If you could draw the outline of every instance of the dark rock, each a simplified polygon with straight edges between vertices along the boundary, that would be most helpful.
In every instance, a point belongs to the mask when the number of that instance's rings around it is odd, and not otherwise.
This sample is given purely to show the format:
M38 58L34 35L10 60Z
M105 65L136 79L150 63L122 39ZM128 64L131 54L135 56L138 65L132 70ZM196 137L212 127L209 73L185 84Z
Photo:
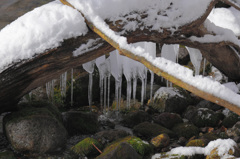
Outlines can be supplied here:
M90 138L88 137L81 141L77 144L71 148L72 151L78 155L83 157L85 156L90 157L91 155L91 157L95 156L95 157L101 152L97 152L99 151L93 146L95 145L98 149L102 149L102 145L96 140L92 138Z
M132 128L133 127L140 123L147 121L150 121L151 120L151 116L146 112L142 111L135 111L137 112L133 112L126 115L128 116L125 116L121 122L124 126Z
M159 134L163 134L163 133L167 134L171 137L175 137L176 136L175 133L168 129L157 124L146 122L142 122L144 123L141 123L134 127L133 130L134 134L135 134L140 137L147 138L145 139L150 139L159 135Z
M46 108L38 108L26 107L19 111L9 114L4 117L4 126L6 135L11 144L15 151L22 152L27 151L31 153L43 153L57 151L65 145L67 138L67 132L63 125L61 121L59 121L53 113Z
M173 87L168 88L166 87L162 87L155 93L154 98L152 105L152 107L160 112L168 112L177 113L181 114L187 107L187 106L191 104L192 100L191 97L188 92L182 89L178 89Z
M114 129L115 128L115 124L109 120L109 119L105 117L101 118L99 117L98 121L99 123L100 128L103 130L110 129Z
M201 108L207 108L211 110L216 111L222 109L222 107L216 104L209 101L203 100L197 104L196 107Z
M112 142L118 139L125 137L129 135L126 131L122 130L104 130L106 131L102 131L95 134L95 135L99 142L100 140L103 144Z
M0 153L0 159L17 159L12 151L3 151L1 152Z
M233 137L240 136L240 121L238 121L233 127L227 130L227 135L231 137Z
M193 124L187 123L181 123L176 125L175 125L172 130L174 132L179 136L177 137L184 137L188 139L194 136L197 136L199 132L199 129L195 126Z
M183 121L179 114L164 112L165 113L161 113L160 115L154 117L154 119L153 119L155 123L159 124L169 129L170 129L175 125L179 123L182 123Z
M220 120L220 116L218 114L211 110L207 108L198 108L190 106L186 111L184 114L184 117L190 121L195 125L199 127L208 127L206 126L214 127L218 124Z
M170 139L168 135L166 134L162 134L158 135L158 136L153 138L152 140L151 138L151 144L155 146L157 148L163 148L168 146L170 142Z
M110 147L106 148L102 154L95 159L124 159L122 158L127 159L141 159L142 157L136 152L134 148L127 143L125 142L121 142L120 144L115 147Z
M67 130L70 135L83 134L92 134L97 132L99 127L97 114L93 113L87 113L75 111L69 111L71 112L67 112L63 113L64 124Z
M238 115L235 113L231 111L229 111L226 115L225 113L226 117L223 119L222 124L223 126L227 128L230 128L231 127L239 121L240 121L240 119L239 115Z

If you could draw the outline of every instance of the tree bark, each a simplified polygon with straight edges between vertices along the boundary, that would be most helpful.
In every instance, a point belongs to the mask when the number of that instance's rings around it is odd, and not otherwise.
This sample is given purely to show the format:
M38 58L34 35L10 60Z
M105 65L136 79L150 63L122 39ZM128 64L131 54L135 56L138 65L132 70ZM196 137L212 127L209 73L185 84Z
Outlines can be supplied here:
M22 96L34 89L45 84L52 79L57 78L64 72L70 69L97 58L114 50L115 49L96 34L90 30L86 35L75 38L68 39L63 42L62 45L57 48L49 50L37 56L30 60L26 60L19 63L15 63L0 74L0 112L8 111L15 108L16 104ZM180 27L177 31L173 33L163 28L163 32L151 31L146 29L142 30L140 28L131 32L127 32L121 36L127 37L128 42L131 43L143 41L149 41L157 43L176 44L180 44L199 49L202 51L203 56L226 75L233 80L240 81L239 60L239 55L240 47L229 42L213 43L204 43L194 42L188 39L191 36L201 37L209 33L205 30L204 30L202 25L216 3L218 1L213 1L207 9L205 14L195 21ZM76 57L73 56L72 52L78 48L83 44L86 44L91 39L95 39L96 42L83 54ZM105 21L114 32L121 32L123 29L125 24L120 24L120 20L115 25L112 21ZM142 17L146 16L139 13ZM230 48L234 47L236 51Z

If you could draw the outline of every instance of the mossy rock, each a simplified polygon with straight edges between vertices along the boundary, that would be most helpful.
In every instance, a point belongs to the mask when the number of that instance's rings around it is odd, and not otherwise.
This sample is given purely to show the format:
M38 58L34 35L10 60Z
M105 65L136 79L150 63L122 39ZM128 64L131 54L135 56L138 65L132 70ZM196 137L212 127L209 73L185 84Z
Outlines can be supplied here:
M0 159L18 159L13 155L15 154L11 151L2 151L4 152L0 152Z
M99 154L99 153L95 147L94 148L94 144L97 148L102 149L102 145L96 140L92 138L90 138L88 137L81 141L77 144L71 148L72 151L80 156L88 156L86 157L93 156Z
M142 156L148 155L149 154L153 152L153 149L151 145L145 141L144 141L137 137L133 136L130 136L123 138L116 141L115 141L108 146L104 149L104 153L107 153L111 151L121 143L125 142L129 144L134 148L136 152Z
M197 136L199 132L199 130L195 125L188 123L182 123L175 125L172 130L180 137L184 137L188 139L189 138L194 137L192 136Z
M135 134L140 137L142 137L146 139L150 139L149 140L154 137L158 136L159 134L163 134L163 133L167 134L171 137L175 137L177 135L174 132L160 125L153 123L148 122L145 122L141 123L134 127L133 130L134 134Z
M142 159L142 158L134 149L129 143L123 142L118 143L120 144L114 145L114 146L109 148L108 150L108 147L106 151L105 149L104 152L95 159L124 159L122 158L131 159Z
M218 149L216 148L212 150L209 155L207 155L206 159L221 159L223 156L222 157L218 155ZM234 152L231 148L228 152L228 154L223 154L229 156L227 157L225 158L229 159L235 159L235 157L231 155L235 154L234 153ZM230 155L232 156L230 158L229 154Z
M190 141L185 145L188 147L192 146L197 147L205 147L206 146L206 142L202 139L195 139Z
M71 112L67 112L63 113L64 124L67 130L70 135L85 134L93 134L97 132L99 128L98 118L97 114L93 113L89 113L77 111L69 111Z
M162 148L168 146L170 142L170 139L168 135L166 134L161 134L156 137L152 139L151 140L151 144L155 146L157 148Z

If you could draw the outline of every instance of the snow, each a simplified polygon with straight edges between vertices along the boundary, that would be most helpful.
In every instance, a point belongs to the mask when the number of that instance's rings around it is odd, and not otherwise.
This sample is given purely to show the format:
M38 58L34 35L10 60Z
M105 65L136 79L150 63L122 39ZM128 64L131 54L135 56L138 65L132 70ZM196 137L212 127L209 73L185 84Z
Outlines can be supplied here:
M58 47L64 39L75 37L86 34L88 30L83 18L79 12L67 6L63 5L59 1L54 1L43 6L35 9L32 11L27 13L13 22L9 25L4 28L0 31L0 60L1 58L0 67L0 72L1 72L15 62L33 58L36 55L43 52L47 49L50 49Z
M169 152L167 154L171 155L176 154L180 155L191 156L196 154L200 154L209 155L211 151L217 148L218 155L222 158L223 158L230 155L228 155L229 150L232 150L234 153L234 147L238 146L237 145L232 139L219 139L212 141L205 147L204 148L200 147L178 147L173 149ZM162 155L160 154L154 154L156 155L152 156L152 159L156 159L160 157Z
M160 88L155 92L154 99L163 97L167 97L170 98L176 96L183 98L185 98L179 93L178 89L177 89L173 87L162 87Z
M232 7L230 8L217 8L213 9L211 13L208 17L209 20L217 26L228 29L232 30L236 36L240 36L240 11L236 10L236 9Z
M200 50L188 47L186 47L189 53L190 57L190 59L195 69L195 75L199 75L200 71L201 63L202 59L202 55L200 51Z
M236 93L240 92L239 91L239 89L237 85L233 82L227 82L229 83L224 83L223 85L231 90Z

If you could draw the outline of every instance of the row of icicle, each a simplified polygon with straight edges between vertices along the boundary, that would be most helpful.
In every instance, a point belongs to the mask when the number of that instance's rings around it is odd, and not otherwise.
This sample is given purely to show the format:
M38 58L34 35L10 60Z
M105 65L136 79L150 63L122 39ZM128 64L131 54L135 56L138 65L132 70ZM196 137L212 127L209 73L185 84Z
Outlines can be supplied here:
M147 73L148 69L142 64L127 57L120 55L116 49L115 51L111 52L108 58L104 55L94 60L87 63L83 64L83 68L89 73L88 98L90 109L92 105L92 92L93 78L94 66L96 65L99 71L100 76L99 80L100 94L100 104L104 111L109 110L110 104L110 77L113 76L115 80L115 93L116 109L119 110L120 109L122 89L122 75L124 75L126 79L127 83L127 87L126 92L127 96L126 99L127 103L126 106L128 110L131 105L131 95L134 103L136 102L136 95L137 79L141 80L142 87L141 92L141 105L143 105L144 99L146 99ZM174 62L178 63L179 45L166 45L164 44L161 50L161 57L165 58ZM186 47L189 53L191 61L195 69L195 75L199 75L202 58L201 52L197 49ZM136 47L140 47L145 49L152 57L156 58L156 44L149 42L139 42L139 43L132 44ZM66 96L67 82L67 71L61 75L60 80L61 96L64 97ZM54 92L55 80L46 83L46 89L47 95L49 99L53 100ZM149 70L151 75L150 94L150 100L152 100L153 93L154 73ZM71 106L73 103L73 69L71 69ZM204 58L204 62L203 75L205 70L206 61ZM167 86L172 86L167 80Z

